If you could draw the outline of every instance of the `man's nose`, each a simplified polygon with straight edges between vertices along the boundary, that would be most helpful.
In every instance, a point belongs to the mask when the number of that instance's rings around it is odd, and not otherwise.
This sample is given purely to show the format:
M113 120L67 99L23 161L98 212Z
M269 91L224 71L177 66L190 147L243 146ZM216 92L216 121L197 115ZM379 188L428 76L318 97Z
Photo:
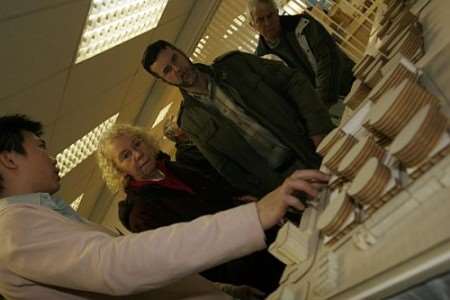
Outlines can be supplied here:
M177 75L179 73L181 69L180 68L178 65L174 64L172 65L172 69Z

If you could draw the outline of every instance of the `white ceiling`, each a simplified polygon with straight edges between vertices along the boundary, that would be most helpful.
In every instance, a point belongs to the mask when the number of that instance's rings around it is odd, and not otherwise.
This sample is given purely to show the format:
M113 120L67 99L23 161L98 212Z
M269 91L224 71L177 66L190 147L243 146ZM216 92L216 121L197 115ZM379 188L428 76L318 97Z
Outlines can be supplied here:
M50 152L55 155L73 143L115 113L120 112L119 121L147 125L152 123L160 109L170 101L179 97L174 89L159 83L155 84L153 78L144 71L140 64L141 56L146 46L154 40L163 39L173 42L186 51L192 51L200 38L220 2L215 0L170 0L158 27L95 57L74 65L75 57L91 0L3 0L0 9L0 35L2 39L0 50L0 64L2 68L0 75L0 115L16 113L25 114L45 124L45 137L48 143ZM111 195L104 186L94 160L91 156L63 178L60 194L69 202L75 200L81 193L85 194L80 209L81 213L97 221L101 220L111 201Z

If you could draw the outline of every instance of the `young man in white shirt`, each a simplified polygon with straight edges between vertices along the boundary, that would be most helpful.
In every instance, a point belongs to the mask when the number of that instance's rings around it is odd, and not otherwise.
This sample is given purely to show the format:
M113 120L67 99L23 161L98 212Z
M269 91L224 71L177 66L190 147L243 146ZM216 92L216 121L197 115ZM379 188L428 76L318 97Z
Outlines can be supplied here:
M264 231L278 223L289 206L299 209L305 208L292 194L297 191L302 191L313 197L317 195L317 184L324 185L329 178L318 171L309 170L296 172L279 187L258 202L245 205L213 215L205 216L188 223L183 223L137 234L119 236L82 218L63 201L52 196L59 189L60 181L55 160L48 155L44 141L41 137L42 127L40 123L32 121L24 116L0 116L0 244L0 293L8 299L114 299L118 296L134 299L232 299L218 290L209 282L194 274L210 267L266 247L264 239Z

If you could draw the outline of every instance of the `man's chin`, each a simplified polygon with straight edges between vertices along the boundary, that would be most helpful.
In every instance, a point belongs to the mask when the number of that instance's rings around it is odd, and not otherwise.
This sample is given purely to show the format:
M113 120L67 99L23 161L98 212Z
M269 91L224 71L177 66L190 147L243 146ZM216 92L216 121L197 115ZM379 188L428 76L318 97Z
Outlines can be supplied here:
M277 30L271 30L267 32L266 33L264 36L265 39L270 41L274 41L278 39L279 38L279 34Z
M193 87L196 83L198 81L199 75L197 71L195 70L190 70L192 71L185 72L183 77L181 79L182 81L179 86L181 87L188 88Z
M175 86L179 88L189 88L193 86L195 84L188 82L184 81L180 82L177 83L168 81L163 79L163 81L164 81L169 84L173 86Z
M60 190L60 185L61 187L59 180L56 184L55 182L55 186L48 190L51 190L48 193L52 195L56 193Z

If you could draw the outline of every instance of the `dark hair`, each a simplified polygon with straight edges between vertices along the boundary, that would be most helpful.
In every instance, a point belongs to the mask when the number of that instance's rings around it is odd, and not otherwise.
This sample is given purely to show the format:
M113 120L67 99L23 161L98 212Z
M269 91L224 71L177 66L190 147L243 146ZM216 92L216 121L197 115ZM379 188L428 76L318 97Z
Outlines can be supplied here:
M32 133L37 136L41 136L43 132L42 129L42 123L30 120L27 116L23 115L10 115L6 116L0 117L0 152L11 152L13 151L22 154L26 154L23 145L24 138L23 131L27 131Z
M25 148L23 146L24 138L23 131L27 131L32 133L37 136L41 136L43 132L42 129L42 123L30 120L27 116L23 115L10 115L0 117L0 153L5 152L15 152L24 155L26 154ZM2 192L3 188L2 184L3 180L0 173L0 192Z
M142 62L142 64L145 70L146 70L153 75L158 78L160 77L159 75L152 71L151 72L150 66L156 61L157 57L161 50L168 48L170 48L178 50L177 48L168 42L164 40L158 40L147 47L143 55Z

